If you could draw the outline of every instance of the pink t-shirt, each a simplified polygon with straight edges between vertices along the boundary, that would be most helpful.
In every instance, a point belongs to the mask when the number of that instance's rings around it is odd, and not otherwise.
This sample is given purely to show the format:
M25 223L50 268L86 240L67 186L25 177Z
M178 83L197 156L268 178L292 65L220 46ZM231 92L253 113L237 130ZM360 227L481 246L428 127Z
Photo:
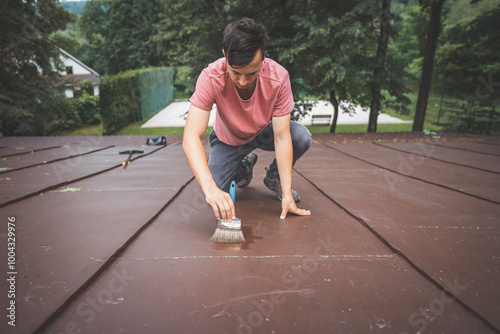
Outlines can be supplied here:
M260 133L269 123L273 116L279 117L291 113L294 107L294 103L288 71L276 62L268 58L264 58L260 71L257 77L255 90L250 100L242 100L239 95L235 86L229 75L225 58L220 58L203 70L197 81L196 89L190 100L191 104L201 109L210 111L215 103L217 107L217 112L214 124L214 129L218 139L229 145L236 146L248 143Z

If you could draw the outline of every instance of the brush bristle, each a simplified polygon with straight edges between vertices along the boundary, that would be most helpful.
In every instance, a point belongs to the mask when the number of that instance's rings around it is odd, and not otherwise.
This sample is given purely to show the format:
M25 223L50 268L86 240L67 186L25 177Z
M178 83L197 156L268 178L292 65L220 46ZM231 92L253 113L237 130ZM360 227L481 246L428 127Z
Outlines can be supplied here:
M240 230L235 230L221 229L217 228L215 231L214 235L212 236L210 240L216 243L241 243L245 242L244 233Z
M231 220L218 220L216 229L214 234L210 240L216 243L241 243L245 242L244 234L241 229L241 220L236 218Z

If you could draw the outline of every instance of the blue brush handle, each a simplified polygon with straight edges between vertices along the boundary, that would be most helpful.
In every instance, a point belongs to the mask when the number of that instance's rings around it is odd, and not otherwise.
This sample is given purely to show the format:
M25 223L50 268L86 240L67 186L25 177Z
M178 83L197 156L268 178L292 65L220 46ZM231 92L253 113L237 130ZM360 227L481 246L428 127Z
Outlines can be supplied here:
M230 190L229 193L232 199L233 203L235 203L236 188L236 184L235 181L232 181L230 186Z

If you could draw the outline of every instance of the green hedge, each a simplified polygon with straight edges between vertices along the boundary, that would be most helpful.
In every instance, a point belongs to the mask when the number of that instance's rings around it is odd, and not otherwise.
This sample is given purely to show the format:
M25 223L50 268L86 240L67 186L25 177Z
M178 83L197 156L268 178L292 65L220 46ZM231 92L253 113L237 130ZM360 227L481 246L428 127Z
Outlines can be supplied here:
M99 109L99 96L95 96L85 93L80 97L70 100L79 117L82 126L92 125L96 125L100 123L101 119Z
M103 124L103 135L109 135L115 133L130 124L141 120L141 114L140 93L138 83L138 74L137 70L130 70L105 79L101 81L99 92L100 96L99 108Z
M169 104L174 98L174 87L173 85L175 72L173 67L165 67L161 68L150 68L139 70L130 70L105 79L101 81L100 90L100 109L103 126L104 135L109 135L117 132L126 126L140 120L144 121L152 116Z

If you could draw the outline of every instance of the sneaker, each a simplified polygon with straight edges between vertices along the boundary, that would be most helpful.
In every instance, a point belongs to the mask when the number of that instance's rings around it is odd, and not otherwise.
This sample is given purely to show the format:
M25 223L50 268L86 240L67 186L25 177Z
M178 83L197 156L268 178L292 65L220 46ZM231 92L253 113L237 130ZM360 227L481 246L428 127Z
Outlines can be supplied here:
M246 160L249 165L249 171L245 176L237 185L239 187L247 187L250 183L252 181L253 175L253 168L256 163L258 159L258 158L257 154L252 152L252 153L247 154L244 159L245 160Z
M266 176L264 179L264 184L271 190L272 190L280 201L282 200L282 190L280 180L271 178L269 174L269 167L266 167ZM292 195L294 199L295 203L300 201L300 197L298 193L292 189Z

